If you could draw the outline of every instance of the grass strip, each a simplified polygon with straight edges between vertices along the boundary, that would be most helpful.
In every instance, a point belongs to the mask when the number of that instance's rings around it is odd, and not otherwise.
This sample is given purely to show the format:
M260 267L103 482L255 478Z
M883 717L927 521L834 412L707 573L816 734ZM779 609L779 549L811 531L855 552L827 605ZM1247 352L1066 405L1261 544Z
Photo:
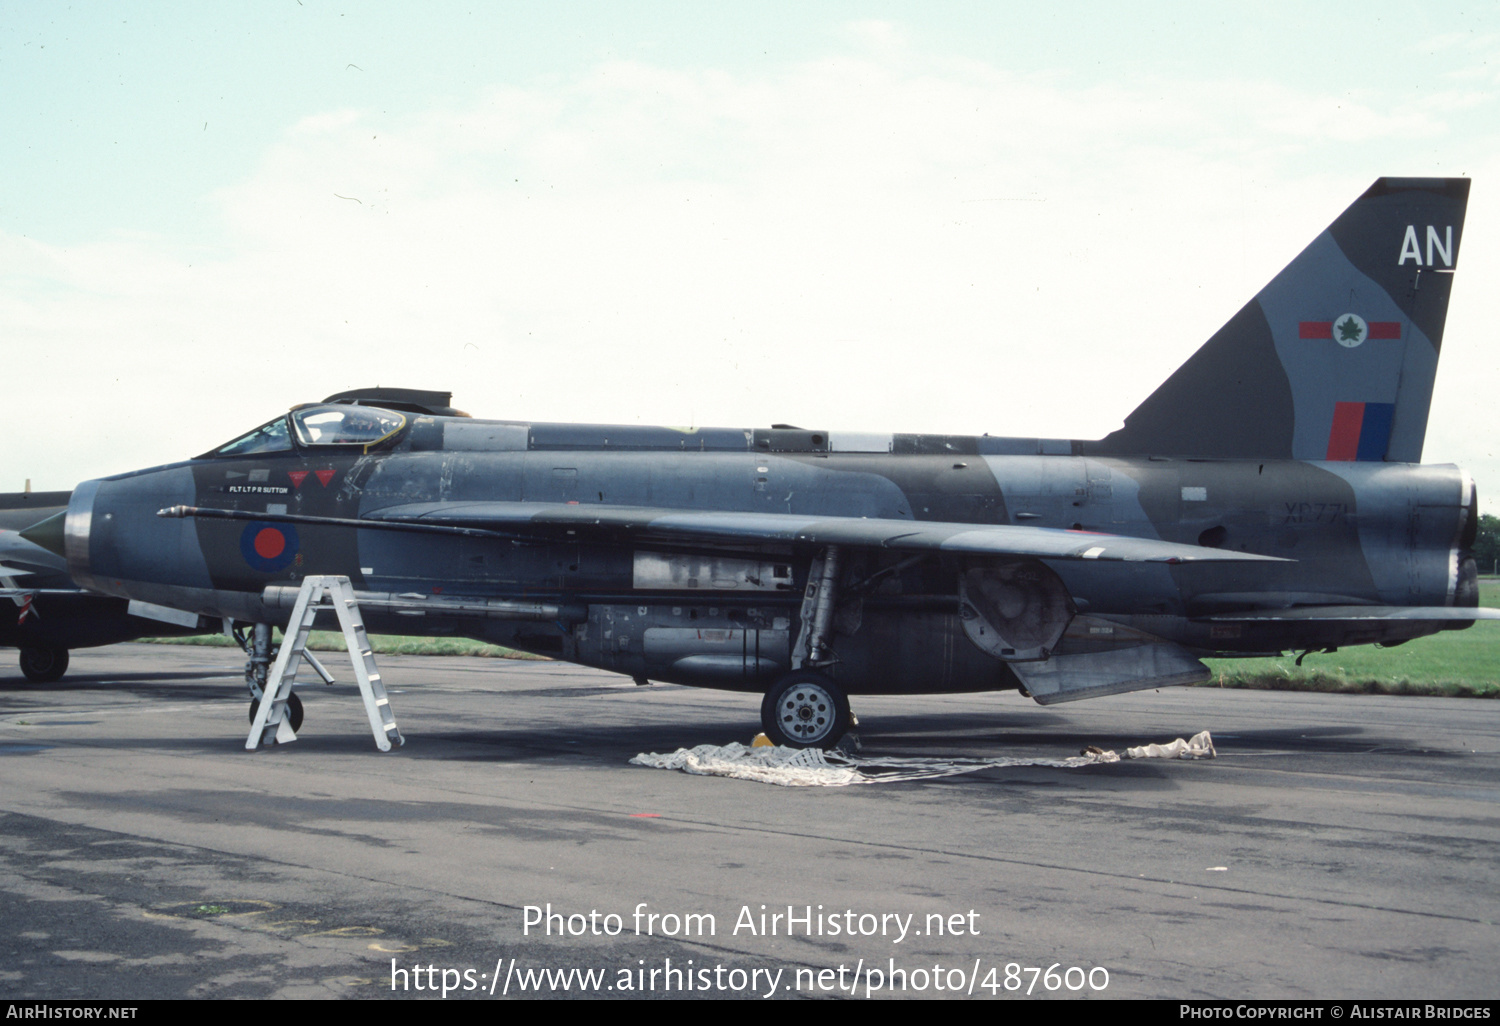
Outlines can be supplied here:
M1387 648L1368 645L1352 646L1333 653L1311 653L1298 667L1293 656L1271 659L1206 659L1214 678L1199 686L1307 692L1500 698L1500 622L1488 620L1463 631L1447 631ZM1480 579L1480 605L1500 607L1500 579Z
M379 654L461 656L539 661L548 661L546 657L469 639L414 636L373 635L369 637L374 653ZM221 634L139 639L142 643L185 645L239 649L235 642ZM309 634L309 648L315 651L348 651L342 632L314 631ZM279 630L274 633L274 642L280 644L281 634Z

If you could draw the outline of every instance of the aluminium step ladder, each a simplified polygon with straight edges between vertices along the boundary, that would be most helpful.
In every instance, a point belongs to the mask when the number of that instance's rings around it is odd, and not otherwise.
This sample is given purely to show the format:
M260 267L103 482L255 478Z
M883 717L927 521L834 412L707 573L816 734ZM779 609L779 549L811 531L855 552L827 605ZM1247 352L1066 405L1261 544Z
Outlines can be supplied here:
M376 745L384 753L404 744L388 700L349 578L345 576L307 576L303 581L277 657L267 679L263 697L252 724L246 744L247 750L254 750L260 745L296 741L296 735L288 719L287 706L300 667L304 659L328 679L306 648L308 637L319 611L330 610L336 614L346 642Z

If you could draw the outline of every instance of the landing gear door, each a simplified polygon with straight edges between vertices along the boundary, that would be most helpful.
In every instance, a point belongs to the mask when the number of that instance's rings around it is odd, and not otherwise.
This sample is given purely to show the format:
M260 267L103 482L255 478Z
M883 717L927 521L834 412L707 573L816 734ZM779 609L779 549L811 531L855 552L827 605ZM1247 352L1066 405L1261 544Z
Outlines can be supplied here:
M1180 645L1142 631L1096 617L1078 616L1070 623L1059 647L1048 660L1010 666L1035 702L1045 705L1145 689L1194 684L1210 678L1209 668Z

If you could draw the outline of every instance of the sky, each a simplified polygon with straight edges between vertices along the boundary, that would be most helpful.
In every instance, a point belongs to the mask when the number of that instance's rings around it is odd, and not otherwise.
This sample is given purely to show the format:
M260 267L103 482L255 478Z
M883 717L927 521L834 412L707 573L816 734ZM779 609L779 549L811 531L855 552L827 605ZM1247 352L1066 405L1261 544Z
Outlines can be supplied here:
M1424 459L1468 468L1492 513L1500 481L1494 397L1500 395L1500 358L1490 344L1500 313L1500 7L1469 3L1259 3L1210 8L1182 3L401 3L270 0L255 4L148 3L0 4L0 354L9 427L0 448L0 491L68 489L81 480L200 454L299 403L372 384L444 390L475 416L525 420L997 434L1101 438L1380 175L1474 178Z

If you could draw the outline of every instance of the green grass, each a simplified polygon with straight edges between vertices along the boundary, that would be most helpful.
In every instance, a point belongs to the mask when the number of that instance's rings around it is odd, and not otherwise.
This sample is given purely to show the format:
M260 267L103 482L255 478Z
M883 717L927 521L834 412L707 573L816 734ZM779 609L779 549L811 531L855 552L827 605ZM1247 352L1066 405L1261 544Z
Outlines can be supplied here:
M545 661L546 657L468 639L414 636L370 635L372 649L377 654L461 656ZM236 643L221 634L184 637L148 638L139 639L143 643L238 648ZM343 636L340 632L313 631L309 637L309 648L315 651L348 651ZM274 635L278 644L281 636L279 629Z
M1294 657L1270 659L1205 659L1215 675L1212 681L1200 686L1361 694L1408 694L1500 698L1500 621L1481 622L1464 631L1447 631L1390 648L1363 645L1345 648L1331 654L1310 653L1297 668ZM1480 581L1480 605L1500 608L1500 579L1490 578Z

